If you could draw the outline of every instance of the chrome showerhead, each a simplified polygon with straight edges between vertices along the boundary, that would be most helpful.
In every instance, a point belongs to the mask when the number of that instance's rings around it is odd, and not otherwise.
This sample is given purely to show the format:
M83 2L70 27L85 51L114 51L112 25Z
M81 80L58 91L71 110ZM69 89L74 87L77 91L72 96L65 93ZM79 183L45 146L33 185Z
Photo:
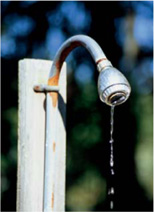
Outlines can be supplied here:
M101 101L111 106L114 105L118 105L124 103L128 98L130 94L131 90L131 88L127 80L120 71L111 66L107 66L100 72L98 80L98 90Z

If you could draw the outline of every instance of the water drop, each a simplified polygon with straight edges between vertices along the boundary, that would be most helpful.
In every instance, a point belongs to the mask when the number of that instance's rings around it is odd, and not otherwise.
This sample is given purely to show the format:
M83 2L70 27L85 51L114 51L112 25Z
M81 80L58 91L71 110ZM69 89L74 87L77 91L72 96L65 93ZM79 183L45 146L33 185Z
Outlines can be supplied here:
M111 187L111 194L114 194L114 189L115 188Z
M114 175L114 171L115 170L111 169L111 175Z
M113 167L114 165L114 163L111 159L110 161L110 166Z
M110 201L110 209L113 209L114 204L113 201Z

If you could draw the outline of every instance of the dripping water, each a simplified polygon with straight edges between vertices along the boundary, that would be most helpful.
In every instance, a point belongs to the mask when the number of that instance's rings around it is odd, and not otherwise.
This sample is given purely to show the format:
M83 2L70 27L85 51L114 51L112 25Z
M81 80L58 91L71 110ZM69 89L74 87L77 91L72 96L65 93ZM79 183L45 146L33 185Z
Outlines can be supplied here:
M113 145L114 141L113 138L114 122L114 110L115 106L111 106L111 111L110 126L110 142L109 140L110 148L110 171L109 175L110 175L109 179L110 179L108 191L109 201L110 209L113 210L114 208L114 196L115 192L114 183L114 177L115 173L114 166L114 158Z

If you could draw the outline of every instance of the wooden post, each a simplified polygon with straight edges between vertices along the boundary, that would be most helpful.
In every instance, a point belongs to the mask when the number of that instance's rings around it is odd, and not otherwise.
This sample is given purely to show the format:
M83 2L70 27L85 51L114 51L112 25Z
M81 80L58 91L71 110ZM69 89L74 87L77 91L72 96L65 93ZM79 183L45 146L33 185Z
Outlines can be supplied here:
M44 60L25 59L20 61L19 62L19 114L18 137L18 169L17 192L17 211L42 211L43 207L43 200L44 178L44 161L45 139L45 94L39 93L35 93L33 90L33 86L37 84L47 84L49 74L52 62ZM65 199L65 175L66 133L65 125L66 105L66 64L64 64L60 75L59 85L60 89L59 101L58 102L59 105L57 113L57 117L58 131L56 148L55 155L56 153L56 158L54 163L56 180L55 185L55 211L64 211Z

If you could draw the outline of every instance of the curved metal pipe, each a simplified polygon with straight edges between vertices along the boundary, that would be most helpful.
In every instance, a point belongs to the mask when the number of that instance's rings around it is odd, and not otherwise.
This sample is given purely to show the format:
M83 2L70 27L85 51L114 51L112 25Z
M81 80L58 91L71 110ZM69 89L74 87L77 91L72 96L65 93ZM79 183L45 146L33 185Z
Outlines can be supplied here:
M53 62L49 76L48 83L49 86L58 86L59 77L62 65L69 53L75 48L79 46L82 46L86 48L89 52L95 62L97 66L97 68L100 73L98 83L98 90L101 101L102 101L109 105L116 105L120 104L124 102L128 99L131 89L129 84L127 80L117 69L113 68L113 67L111 63L106 57L104 53L100 47L96 42L96 41L89 37L84 35L77 35L72 37L65 41L58 51L53 61ZM58 98L58 94L51 91L50 95L52 98L53 106L55 107L57 103Z
M65 41L59 49L53 61L53 64L50 73L49 77L52 77L60 72L62 65L69 53L74 49L79 46L82 46L86 48L89 52L93 59L97 65L101 62L102 62L105 64L111 65L111 64L107 59L104 53L100 47L96 42L96 41L89 37L90 36L81 35L78 35L74 36Z

